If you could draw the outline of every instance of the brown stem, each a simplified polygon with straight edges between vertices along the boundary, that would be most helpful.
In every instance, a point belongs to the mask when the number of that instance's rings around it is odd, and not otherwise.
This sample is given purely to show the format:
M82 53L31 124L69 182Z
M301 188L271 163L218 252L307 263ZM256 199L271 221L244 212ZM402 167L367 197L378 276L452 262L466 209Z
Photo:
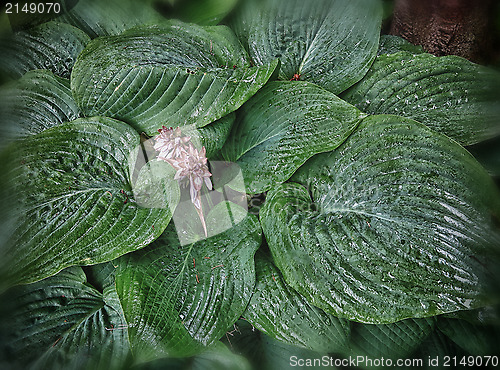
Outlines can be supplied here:
M423 46L425 50L435 55L458 55L473 61L484 61L491 51L491 39L489 31L491 26L491 17L493 6L493 0L396 0L393 21L390 34L401 36L414 44Z

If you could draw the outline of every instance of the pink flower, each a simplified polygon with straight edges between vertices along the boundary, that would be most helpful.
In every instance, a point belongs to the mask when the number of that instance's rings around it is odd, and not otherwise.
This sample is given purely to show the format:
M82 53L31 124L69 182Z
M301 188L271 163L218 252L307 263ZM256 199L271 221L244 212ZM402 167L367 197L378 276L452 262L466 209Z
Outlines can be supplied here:
M210 178L212 175L208 170L205 146L199 151L194 147L190 141L191 137L183 136L179 126L176 129L163 127L159 131L159 135L154 138L155 142L154 147L159 153L158 160L162 160L168 162L177 171L174 178L180 182L185 179L189 180L185 185L189 182L191 200L200 218L206 237L207 235L207 229L203 214L201 199L201 190L204 182L209 190L212 190L212 184Z
M159 152L158 156L158 160L166 160L166 159L179 156L185 145L190 141L191 137L187 136L184 136L183 137L179 126L175 129L162 126L162 129L158 130L159 134L154 139L155 143L154 145L154 149Z
M179 156L174 158L167 158L166 161L172 165L177 171L174 177L174 179L181 181L184 179L189 179L191 199L196 208L201 209L201 194L200 192L204 182L208 189L212 191L212 184L209 178L213 175L208 170L205 146L199 152L190 142L188 148L180 151Z

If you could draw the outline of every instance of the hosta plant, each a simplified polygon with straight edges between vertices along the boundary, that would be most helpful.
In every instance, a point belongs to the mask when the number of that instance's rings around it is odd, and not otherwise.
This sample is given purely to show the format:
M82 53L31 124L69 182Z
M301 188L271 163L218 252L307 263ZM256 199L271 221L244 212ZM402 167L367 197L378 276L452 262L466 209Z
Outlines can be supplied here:
M382 5L376 0L159 1L155 2L82 0L62 2L63 13L12 19L13 30L1 39L0 135L2 180L0 287L2 299L0 326L1 364L10 368L111 369L140 368L287 368L290 356L340 359L357 356L396 358L497 354L500 244L500 199L495 177L500 172L494 146L500 134L500 73L456 56L435 57L395 36L381 35Z

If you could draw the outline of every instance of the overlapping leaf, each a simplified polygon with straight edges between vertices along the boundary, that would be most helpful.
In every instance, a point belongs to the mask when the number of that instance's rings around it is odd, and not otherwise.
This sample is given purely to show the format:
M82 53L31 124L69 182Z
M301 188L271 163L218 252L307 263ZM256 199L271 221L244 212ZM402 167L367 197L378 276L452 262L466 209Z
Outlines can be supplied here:
M39 282L15 288L3 297L2 312L0 327L2 341L4 365L8 364L13 368L50 369L122 369L129 360L130 353L125 320L112 279L103 281L103 292L91 285L81 267L71 267L54 276Z
M38 70L25 73L23 77L4 86L0 90L0 123L0 137L2 141L20 138L39 133L44 130L64 122L76 119L80 113L76 103L71 94L68 80L54 76L51 72Z
M454 142L414 121L395 116L373 116L365 119L344 144L333 152L316 156L303 166L291 180L299 182L279 186L271 191L261 212L262 225L276 264L287 282L313 304L334 315L368 323L388 323L411 317L425 317L447 312L475 308L485 303L484 290L492 277L488 272L496 263L493 259L499 244L498 230L493 223L500 210L497 190L488 175L469 153Z
M206 156L210 159L221 150L227 139L236 117L235 113L232 113L210 124L198 129L192 130L192 133L187 132L192 138L193 142L199 139L200 145L206 147Z
M261 241L261 228L255 216L249 216L232 228L212 237L190 244L180 245L175 229L170 225L161 238L142 251L127 255L120 259L117 274L117 289L129 327L129 335L133 352L138 361L145 361L160 357L193 355L223 336L230 326L239 318L249 301L255 282L255 269L253 257ZM217 228L218 218L208 216L207 221L208 229ZM226 208L222 205L222 211Z
M71 86L76 100L85 115L104 115L120 119L151 135L163 125L172 126L194 125L202 127L236 110L267 82L277 65L277 61L261 67L251 67L246 52L231 31L224 26L204 27L172 21L158 25L139 27L125 32L119 36L102 37L92 41L79 57L72 74Z
M291 80L295 74L300 75L300 79L315 83L337 94L343 91L361 79L367 71L376 55L378 46L382 13L379 0L317 0L309 1L295 0L272 0L268 1L247 1L235 29L243 43L248 46L252 58L256 65L264 65L279 57L281 61L280 79Z
M378 56L375 62L363 80L347 91L342 98L368 114L395 114L414 119L466 145L473 144L500 134L500 122L499 118L500 108L500 74L494 71L455 56L436 57L432 55L423 53L398 52L398 53Z
M313 306L303 297L286 284L279 270L275 267L267 256L260 254L256 260L257 284L251 300L243 316L247 320L260 330L272 337L283 342L302 347L315 351L329 353L339 353L346 350L350 334L350 325L348 321L325 313L321 310Z
M345 140L358 124L363 116L360 111L336 97L335 95L308 82L270 82L242 108L240 117L233 127L222 153L225 160L235 161L242 169L248 193L259 193L270 189L273 185L286 181L304 162L315 154L335 149Z
M84 32L77 28L70 25L52 21L38 26L26 31L21 31L14 34L1 40L0 45L0 70L13 78L18 78L28 71L38 69L48 69L57 75L65 78L69 78L71 70L79 53L82 51L90 39Z
M110 35L118 35L124 31L139 25L157 22L162 19L161 15L154 10L146 1L124 0L79 0L76 4L57 18L57 21L67 23L79 28L93 38Z
M2 285L32 282L51 275L66 267L77 264L93 264L108 261L128 252L142 248L158 237L167 226L179 197L179 189L171 171L171 180L164 178L165 186L156 188L162 192L163 208L154 208L154 204L144 209L133 194L141 194L141 188L134 187L136 182L143 183L140 177L133 181L134 163L133 154L139 150L140 141L139 135L124 123L107 118L86 118L63 124L11 145L7 160L11 167L7 179L5 202L11 202L13 207L4 207L2 214L2 223L8 223L7 232L2 234L2 256L1 267ZM149 195L156 199L156 193Z

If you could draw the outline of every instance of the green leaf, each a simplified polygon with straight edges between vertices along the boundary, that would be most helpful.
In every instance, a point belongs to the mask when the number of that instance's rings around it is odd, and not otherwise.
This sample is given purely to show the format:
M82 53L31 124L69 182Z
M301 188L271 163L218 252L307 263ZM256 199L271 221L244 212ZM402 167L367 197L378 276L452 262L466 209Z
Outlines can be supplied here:
M8 355L3 359L13 368L48 369L123 369L130 359L130 353L125 320L112 279L105 284L102 291L89 284L81 267L71 267L54 276L33 284L14 288L2 297L3 314L1 315L0 328L1 336L4 341L1 345Z
M55 76L49 71L36 70L28 72L18 80L9 83L0 88L0 123L0 137L3 142L36 134L56 125L78 118L80 112L71 94L68 80Z
M77 57L91 39L82 31L70 25L58 23L51 21L28 30L15 33L10 36L3 38L0 42L0 70L13 78L18 78L28 71L38 69L48 69L60 77L69 78L71 70Z
M137 154L140 143L139 135L124 123L107 118L96 117L75 120L55 127L16 143L10 147L9 162L12 167L8 177L10 197L15 197L18 206L2 210L2 218L11 224L10 235L2 247L5 258L1 262L2 285L32 282L54 274L66 267L77 264L89 265L109 261L123 254L142 248L158 237L167 226L179 197L179 188L171 170L171 180L165 179L169 188L164 200L168 207L162 208L144 208L133 195L141 192L141 187L135 188L135 182L132 178L134 166L133 156Z
M78 0L77 4L68 11L65 11L61 16L57 18L57 21L67 23L79 28L89 35L92 39L100 36L117 35L124 31L139 25L156 22L162 19L161 15L144 1L126 0Z
M204 27L171 21L159 25L140 27L125 32L119 36L102 37L92 41L79 57L72 74L71 84L74 96L85 115L103 115L120 119L140 130L152 136L162 125L175 127L186 125L204 126L236 110L262 87L268 81L277 65L277 61L263 67L251 67L246 53L232 32L224 26Z
M380 43L378 53L377 55L388 54L392 54L403 51L408 52L414 54L420 54L425 52L422 46L415 45L402 38L398 36L392 35L380 35Z
M497 262L492 257L497 251L500 238L493 219L499 215L500 203L497 191L489 176L467 151L454 142L414 121L396 116L373 116L365 119L345 143L333 152L317 155L302 167L292 179L300 184L291 183L276 187L269 194L260 215L263 228L276 264L283 274L286 282L316 306L337 316L367 323L388 323L411 317L427 317L442 313L479 307L488 301L483 292L494 277L488 272Z
M373 359L388 358L395 360L409 358L419 347L429 335L431 335L434 329L434 319L407 319L395 323L389 324L374 325L368 324L358 324L354 325L352 331L350 356L355 357L359 356L366 357ZM366 367L370 368L370 366L361 366Z
M359 110L339 99L335 95L308 82L270 82L243 107L222 152L224 160L236 162L242 169L248 193L259 193L268 190L277 183L285 182L304 162L315 154L335 149L345 140L358 124L363 116Z
M268 1L249 1L244 9L238 23L243 24L235 28L243 44L248 45L251 56L256 65L266 65L278 57L281 61L280 79L289 80L296 74L300 74L300 79L315 83L337 94L343 91L361 79L368 70L377 53L382 15L381 3L377 0L321 0L313 1L291 0L272 0Z
M129 336L133 353L138 362L142 362L157 358L175 356L189 356L200 352L220 338L241 315L248 303L255 283L255 269L253 257L261 242L261 228L255 216L249 216L231 229L209 238L194 243L182 245L178 241L176 231L171 225L159 239L142 251L127 255L120 259L117 274L117 289L129 328ZM216 227L209 216L206 223L209 229Z
M202 25L217 25L234 7L239 0L183 0L174 7L174 16L186 22L196 23Z
M498 88L500 81L499 73L456 56L435 57L429 54L416 54L405 52L379 56L363 80L343 94L342 98L368 114L395 114L414 119L466 145L477 143L500 134L498 119L500 112L500 96Z
M313 306L303 297L286 284L281 274L265 254L257 254L256 261L257 284L251 300L243 316L249 322L266 334L280 341L319 352L338 353L346 349L350 334L350 326L349 321L332 316Z
M223 147L229 135L232 126L236 117L236 113L232 113L210 124L195 130L192 134L192 141L199 139L200 141L200 145L206 147L206 155L208 159L212 159Z

